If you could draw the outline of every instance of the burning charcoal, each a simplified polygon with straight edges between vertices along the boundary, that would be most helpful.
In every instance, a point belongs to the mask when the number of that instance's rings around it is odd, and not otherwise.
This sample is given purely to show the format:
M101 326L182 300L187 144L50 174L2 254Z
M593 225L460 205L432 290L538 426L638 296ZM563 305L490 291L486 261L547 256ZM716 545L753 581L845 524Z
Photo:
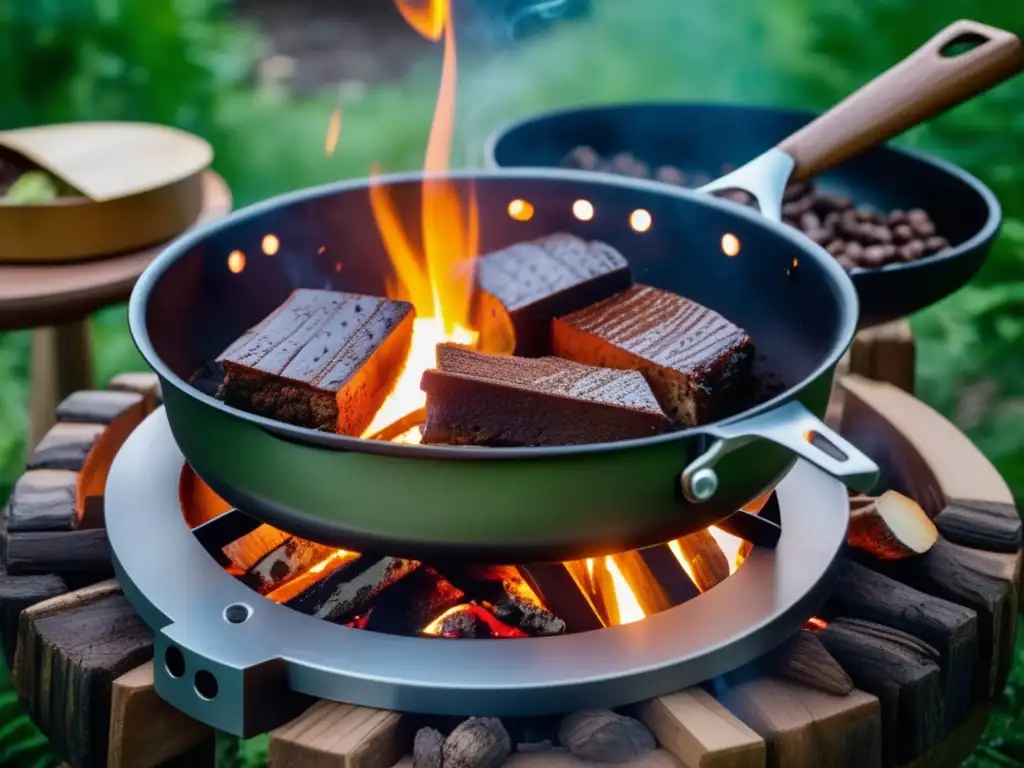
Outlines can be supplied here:
M470 718L455 728L445 741L442 750L442 761L445 768L499 768L508 758L511 753L511 738L499 718Z
M573 632L581 632L599 629L604 626L594 607L581 590L565 564L561 563L536 563L516 568L518 572L528 584L532 591L553 614L564 620L568 631Z
M226 349L217 360L225 369L224 401L239 408L303 427L358 436L370 423L400 373L410 347L414 312L411 304L373 297L329 291L300 289L293 292L285 303Z
M302 612L320 618L343 623L369 603L382 592L389 593L396 590L395 585L404 581L420 567L418 562L387 557L381 558L367 555L357 557L305 589L296 596L284 601L286 605ZM285 586L268 595L272 600ZM409 634L414 634L421 624L413 626ZM367 624L376 616L376 605Z
M419 729L415 735L413 749L413 768L442 768L442 748L444 741L443 735L434 728L426 727Z
M436 566L439 572L470 599L483 603L489 607L496 618L505 624L518 628L531 635L553 635L565 633L566 622L546 608L515 567L507 566Z
M930 237L925 243L926 250L929 255L936 254L946 250L950 247L949 241L942 237Z
M672 166L665 165L658 168L655 176L657 180L666 183L681 186L686 186L687 182L687 176L680 170Z
M629 762L639 758L656 747L656 742L650 731L636 719L620 715L610 710L594 710L571 713L564 718L559 729L559 741L576 757L597 762Z
M557 445L610 441L658 434L672 427L641 374L588 366L553 357L535 358L484 355L456 345L439 345L437 349L438 369L424 372L421 386L427 394L427 418L423 430L423 443L496 446Z
M556 355L578 362L612 368L640 370L645 376L660 404L678 423L688 426L712 422L734 412L742 398L747 397L753 385L750 372L755 350L752 340L745 332L714 311L675 294L648 286L636 285L628 291L556 320L553 335ZM687 317L684 333L680 331L679 317ZM631 323L624 327L622 318L631 318Z
M481 290L478 307L478 327L485 338L498 334L493 326L510 327L514 330L515 354L534 356L550 353L551 322L553 318L575 311L627 289L633 281L626 259L611 246L598 242L587 242L569 234L554 234L534 241L521 243L480 258L477 264L477 282Z
M414 636L435 619L464 600L464 594L429 568L420 568L378 595L364 629L390 634Z
M437 629L437 635L448 638L487 638L492 636L489 626L485 620L481 618L477 611L471 609L471 606L466 606L466 610L461 610L445 615Z
M560 166L589 171L596 171L602 162L600 156L593 148L586 146L581 146L574 149L561 161Z

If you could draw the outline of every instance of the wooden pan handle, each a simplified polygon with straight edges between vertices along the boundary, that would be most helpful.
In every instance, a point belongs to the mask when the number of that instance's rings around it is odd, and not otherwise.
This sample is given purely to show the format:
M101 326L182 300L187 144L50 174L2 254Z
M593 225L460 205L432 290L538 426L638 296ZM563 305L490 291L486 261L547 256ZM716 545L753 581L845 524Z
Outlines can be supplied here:
M779 144L778 148L792 157L796 164L791 177L793 181L805 180L903 132L909 128L942 112L1004 81L1024 69L1024 48L1019 38L1012 33L969 20L960 20L945 28L907 58L858 90L827 112ZM958 54L952 50L958 43L975 46Z

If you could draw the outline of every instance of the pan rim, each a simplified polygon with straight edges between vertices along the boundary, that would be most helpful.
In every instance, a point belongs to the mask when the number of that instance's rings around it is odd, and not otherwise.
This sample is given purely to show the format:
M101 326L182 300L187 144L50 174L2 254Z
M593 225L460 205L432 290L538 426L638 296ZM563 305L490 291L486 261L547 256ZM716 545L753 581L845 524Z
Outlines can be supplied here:
M773 398L730 417L712 423L642 438L579 445L516 447L489 450L471 446L414 445L390 443L318 431L281 422L235 408L195 388L171 370L156 351L150 337L146 315L150 296L166 271L184 255L216 231L278 209L312 199L370 188L370 178L346 180L295 190L249 205L223 218L189 230L161 251L138 279L130 297L128 311L129 330L140 353L164 383L172 385L178 392L249 426L259 428L276 438L339 453L355 452L407 459L496 461L548 459L610 453L685 441L705 435L715 426L738 423L783 406L823 376L829 375L849 348L857 330L859 307L857 292L850 277L826 251L791 228L765 218L757 212L714 197L652 181L562 169L542 168L457 169L441 174L416 171L381 175L371 183L385 185L440 179L467 180L512 179L560 181L636 190L685 200L724 211L789 242L796 251L819 262L838 305L838 327L832 349L805 377Z
M915 148L897 146L889 142L879 145L878 150L902 155L946 173L973 190L985 203L987 214L985 222L975 234L943 253L913 262L899 262L872 269L856 267L848 272L849 276L867 278L881 274L898 274L911 272L956 259L978 248L995 237L1002 223L1002 208L994 192L975 175L948 160ZM669 108L681 108L697 110L752 111L781 116L811 120L824 113L813 110L775 107L767 105L725 101L696 101L649 100L645 101L606 103L586 103L536 113L503 124L489 134L484 143L484 160L488 168L501 171L530 168L535 166L507 166L498 163L496 156L499 143L514 131L536 122L563 117L582 112L612 112L618 109ZM588 171L590 176L621 178L615 174L593 171ZM676 187L652 179L653 183L672 188ZM547 169L553 166L536 166Z

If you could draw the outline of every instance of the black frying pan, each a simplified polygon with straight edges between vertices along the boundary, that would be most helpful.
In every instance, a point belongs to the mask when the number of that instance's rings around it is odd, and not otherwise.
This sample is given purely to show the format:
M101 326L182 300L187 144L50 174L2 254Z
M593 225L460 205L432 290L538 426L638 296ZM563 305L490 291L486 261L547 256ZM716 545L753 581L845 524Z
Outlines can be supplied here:
M462 200L476 187L482 252L560 230L608 242L626 255L637 280L682 294L711 307L743 326L789 387L779 395L728 420L651 438L596 445L497 449L399 445L328 434L283 424L231 408L186 383L189 376L277 306L296 287L325 287L381 295L391 270L371 211L366 181L297 192L250 208L178 240L146 270L131 297L129 320L136 343L162 380L167 415L178 446L200 476L230 503L277 527L321 542L421 559L444 557L514 563L577 558L660 543L721 520L775 484L800 456L858 489L869 489L878 473L873 463L822 424L835 366L852 341L858 315L855 288L834 259L797 232L754 212L706 195L654 183L568 172L523 170L449 175ZM756 182L764 208L783 187L789 170L812 175L868 140L878 141L992 83L1019 65L1020 44L1015 37L986 28L986 43L953 61L932 57L925 63L943 76L902 101L904 110L887 113L887 127L851 117L855 130L837 132L827 118L754 162L770 165L768 176L753 178L749 167L739 170ZM418 231L422 176L384 178L407 232ZM529 200L536 213L526 222L510 218L507 205L514 199ZM596 215L584 222L572 215L574 200L590 200ZM277 235L281 248L272 256L260 255L260 242L268 232ZM637 209L646 209L652 226L638 233L628 223ZM743 245L732 259L721 252L725 232ZM870 112L872 87L851 99ZM243 271L228 255L237 249L248 255ZM968 80L953 87L942 79L952 72ZM907 63L892 72L908 76ZM911 58L909 74L921 71Z
M487 165L497 168L555 167L577 146L590 146L605 158L627 151L653 167L668 165L684 171L689 176L715 174L722 166L746 163L818 117L813 113L752 106L692 103L631 103L569 109L532 116L502 127L489 137L485 151ZM983 264L1001 225L1001 209L993 193L977 178L954 165L916 151L878 146L819 176L822 187L849 195L855 202L886 210L921 208L929 212L953 247L935 256L908 263L897 263L874 269L855 268L850 272L860 300L860 327L868 327L913 314L951 294L971 280Z

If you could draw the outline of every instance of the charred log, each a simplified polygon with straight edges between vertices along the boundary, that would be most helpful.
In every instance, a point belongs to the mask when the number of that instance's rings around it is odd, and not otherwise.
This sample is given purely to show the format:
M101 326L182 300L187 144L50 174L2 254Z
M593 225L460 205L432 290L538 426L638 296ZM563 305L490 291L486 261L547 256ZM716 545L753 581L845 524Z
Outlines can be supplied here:
M466 599L478 602L489 608L495 617L503 623L517 628L530 635L552 635L565 633L567 623L547 608L514 566L459 566L434 564L434 568L447 580L466 595Z
M840 695L847 695L855 688L849 676L825 648L814 633L802 630L761 659L762 666L771 674L799 682L829 693Z
M464 593L452 585L430 568L420 567L407 572L399 579L394 580L386 590L377 589L376 599L363 627L368 630L397 635L415 635L443 613L464 601ZM340 620L346 619L347 614L337 614Z
M847 542L849 546L884 560L898 559L916 556L928 551L935 543L938 533L934 524L916 501L893 490L888 490L878 497L858 496L851 498L851 511Z
M290 607L318 618L341 622L347 621L380 594L418 569L418 562L387 557L357 556L351 560L339 559L342 564L322 578L310 583L306 576L300 577L304 587L301 592L284 600L279 599L294 587L289 583L268 594L269 598L283 602ZM311 574L312 579L320 574Z

